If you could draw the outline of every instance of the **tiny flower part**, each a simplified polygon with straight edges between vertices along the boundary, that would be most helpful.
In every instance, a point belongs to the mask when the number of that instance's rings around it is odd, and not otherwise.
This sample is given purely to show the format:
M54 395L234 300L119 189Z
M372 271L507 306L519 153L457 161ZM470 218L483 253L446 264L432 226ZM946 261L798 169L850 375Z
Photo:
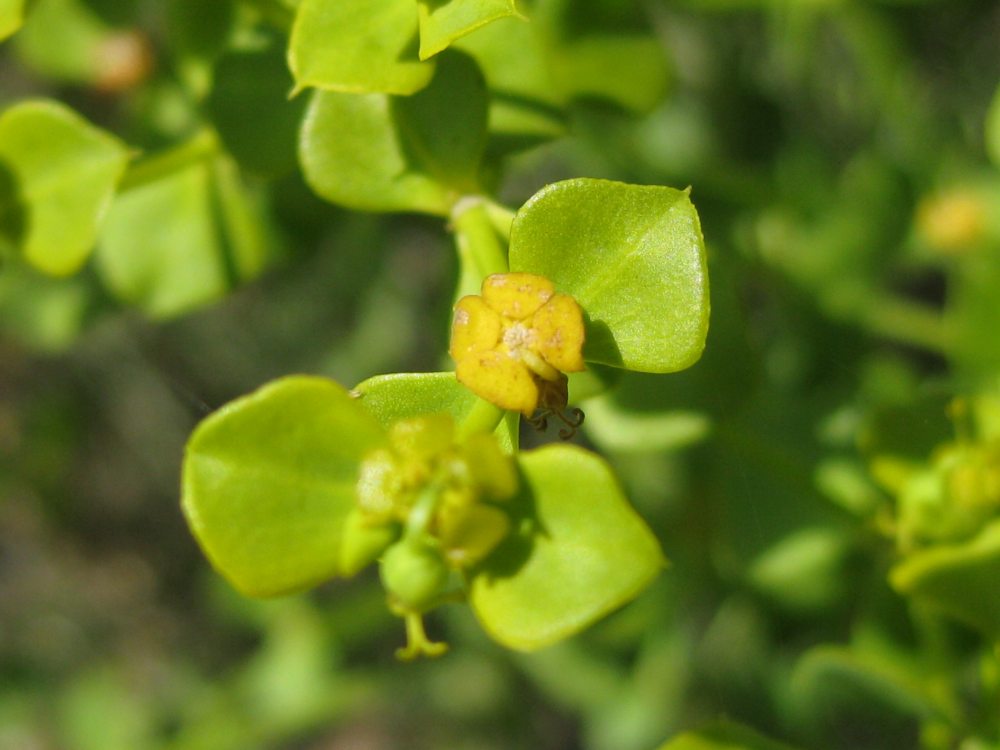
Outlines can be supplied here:
M456 305L451 339L450 354L456 362L456 374L459 381L482 398L504 409L520 412L529 418L539 407L559 414L566 405L565 373L584 370L582 353L584 329L582 312L573 297L555 292L553 284L545 277L524 273L493 274L483 281L481 296L470 295L462 298Z
M357 485L357 506L348 521L358 538L355 545L345 545L352 555L344 565L355 571L367 555L368 562L380 553L400 535L419 538L420 544L430 544L452 569L465 568L479 561L495 547L510 530L506 512L486 503L504 501L517 491L517 473L511 458L502 452L491 434L475 434L460 443L455 442L454 425L450 417L442 414L398 421L390 430L388 447L373 450L362 460Z
M361 461L356 487L356 505L345 518L340 571L351 576L378 558L381 578L392 612L406 619L407 645L396 652L400 660L443 654L447 646L427 638L420 615L458 594L460 573L487 557L511 531L511 519L501 505L518 491L518 476L513 459L502 451L492 434L478 433L457 441L454 422L446 413L399 420L388 431L388 445L371 450Z
M987 227L989 209L983 199L970 190L960 188L926 198L919 204L916 217L916 226L923 239L934 249L945 254L962 252L971 248L983 240Z

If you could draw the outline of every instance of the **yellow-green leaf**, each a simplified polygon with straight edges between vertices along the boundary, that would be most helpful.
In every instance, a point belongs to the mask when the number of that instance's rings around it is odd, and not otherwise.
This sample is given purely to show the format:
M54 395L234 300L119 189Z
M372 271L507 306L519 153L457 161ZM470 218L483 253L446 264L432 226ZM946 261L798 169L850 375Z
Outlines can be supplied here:
M124 172L129 157L127 148L120 140L93 125L62 104L45 100L33 100L14 105L0 116L0 179L5 185L1 192L6 205L0 203L0 231L8 236L28 263L48 274L61 276L76 272L89 256L119 180Z
M315 585L340 573L344 526L354 505L359 460L386 439L380 426L343 387L327 379L307 376L290 376L271 383L213 413L200 424L188 442L184 463L182 507L192 531L216 569L244 594L259 597L282 594Z
M0 0L0 40L7 38L20 28L23 21L24 9L24 0Z
M558 290L575 298L588 318L584 356L586 360L643 372L671 372L687 368L701 356L707 334L709 314L707 264L699 219L687 192L668 187L631 185L605 180L581 178L555 183L536 193L518 212L511 227L510 270L539 274L552 280Z
M433 63L423 63L418 58L418 30L417 11L414 0L303 0L298 8L290 39L289 62L298 89L313 87L337 92L410 94L420 89L430 81L434 68Z
M665 563L656 537L626 501L610 467L598 456L572 445L553 445L519 455L523 490L510 506L514 514L528 520L472 572L470 602L487 632L500 643L518 650L531 651L567 638L637 596L661 571Z
M418 0L418 10L420 41L419 57L424 60L442 51L456 40L495 20L506 17L519 15L514 0Z

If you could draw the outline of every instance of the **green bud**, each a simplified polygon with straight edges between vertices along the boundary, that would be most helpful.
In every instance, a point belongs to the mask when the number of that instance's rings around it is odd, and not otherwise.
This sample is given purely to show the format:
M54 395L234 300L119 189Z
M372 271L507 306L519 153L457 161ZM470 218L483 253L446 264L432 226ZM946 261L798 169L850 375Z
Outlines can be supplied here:
M387 591L405 608L414 612L422 612L434 606L447 587L449 576L449 570L439 552L429 545L404 539L398 543L388 548L382 558L380 572L382 582Z

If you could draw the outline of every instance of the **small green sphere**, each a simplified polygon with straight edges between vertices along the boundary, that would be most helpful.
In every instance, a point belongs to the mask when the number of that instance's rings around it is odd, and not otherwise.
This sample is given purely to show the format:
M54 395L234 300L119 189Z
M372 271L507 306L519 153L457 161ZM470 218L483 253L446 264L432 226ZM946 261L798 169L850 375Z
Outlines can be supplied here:
M396 598L401 605L415 612L421 612L433 606L440 595L444 592L448 582L449 570L439 552L431 546L417 542L403 540L388 549L382 557L380 571L381 579L386 590Z

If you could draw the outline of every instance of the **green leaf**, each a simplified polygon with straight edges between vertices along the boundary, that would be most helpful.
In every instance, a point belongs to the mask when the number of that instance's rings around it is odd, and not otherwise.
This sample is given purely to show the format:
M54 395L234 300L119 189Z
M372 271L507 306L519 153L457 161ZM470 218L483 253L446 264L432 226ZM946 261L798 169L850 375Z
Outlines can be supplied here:
M457 422L461 422L475 406L479 399L469 390L457 382L454 372L433 373L399 373L372 377L357 385L353 391L360 394L360 401L385 429L400 420L436 413L447 413Z
M582 405L586 414L587 434L601 450L646 453L678 450L705 439L712 430L711 419L703 413L692 410L682 410L651 412L647 413L634 411L625 408L611 395L605 394L585 401Z
M239 182L234 168L223 159L208 159L123 193L116 199L108 216L97 252L98 268L109 287L122 300L139 306L153 317L166 317L179 314L218 298L239 280L256 275L265 263L267 243L260 224L260 206L254 206Z
M291 376L273 382L209 415L197 428L188 443L184 461L182 507L192 531L215 567L239 590L249 596L271 596L304 589L338 574L344 521L355 503L355 486L358 463L365 453L383 443L385 435L375 420L338 384L319 377Z
M490 421L491 414L499 411L485 403L457 381L454 372L434 373L399 373L372 377L357 385L353 391L360 395L361 402L385 429L399 420L439 413L449 414L458 425L470 424L479 417L486 419L486 425L496 423ZM517 443L518 420L516 416L512 419L503 419L496 428L495 435L502 448L512 454Z
M890 708L906 715L960 721L961 712L951 691L937 679L932 670L911 654L902 650L880 633L868 630L862 624L849 647L824 643L810 649L797 661L791 680L791 688L798 702L807 714L815 716L836 716L838 698Z
M23 22L24 12L24 0L0 0L0 41L10 36L18 30Z
M632 34L614 35L590 36L565 44L554 54L554 74L562 91L572 98L598 98L611 101L633 111L648 112L662 100L667 88L668 72L664 51L659 41L651 37Z
M317 194L334 203L358 210L379 211L412 211L446 216L451 204L446 189L435 180L419 170L405 151L391 116L390 98L381 94L357 95L317 91L310 103L303 126L299 155L306 181Z
M287 93L292 84L282 51L276 46L265 50L230 52L219 59L215 67L213 87L206 102L207 108L224 146L244 169L266 176L273 176L290 172L295 168L298 131L307 103L303 98L288 100Z
M300 148L300 158L307 182L322 198L350 208L375 211L413 211L446 216L461 193L476 192L478 167L485 138L487 106L486 87L475 64L462 53L443 54L432 84L412 97L399 98L378 94L364 95L316 92L304 120Z
M936 546L910 555L892 569L890 576L891 583L901 594L915 597L930 603L959 620L979 629L995 640L1000 634L1000 598L997 594L997 584L1000 579L1000 519L988 524L974 539L966 543Z
M79 0L39 0L32 5L30 17L13 43L19 58L29 67L47 77L78 83L92 83L99 79L102 59L101 47L114 31L92 8Z
M0 172L4 172L0 194L7 199L0 207L0 231L10 236L24 258L36 268L52 275L68 275L78 270L88 257L117 184L126 168L128 153L126 146L116 138L97 128L63 105L52 101L38 100L16 104L0 115Z
M419 62L417 49L418 21L414 0L303 0L298 8L290 39L289 62L298 90L309 87L341 92L411 94L422 88L431 80L434 64Z
M850 551L850 541L840 529L816 526L795 531L769 548L754 560L747 573L748 580L753 587L786 610L799 613L813 611L829 606L844 594L846 581L844 560Z
M665 187L632 185L597 179L575 179L549 185L534 195L517 213L511 230L510 269L544 275L555 283L557 291L573 295L587 316L587 342L583 353L587 360L644 372L671 372L687 368L701 356L708 327L709 305L705 249L698 217L687 192Z
M792 750L792 747L768 738L747 727L726 721L717 723L705 728L680 734L659 747L658 750Z
M497 19L512 16L519 16L514 0L418 0L418 11L420 42L419 56L423 61L445 49L457 39Z
M635 597L659 573L665 563L656 537L626 501L609 466L597 456L572 445L553 445L519 455L522 485L520 494L512 505L512 512L526 518L519 532L511 535L472 573L470 603L490 636L510 648L531 651L573 635Z

